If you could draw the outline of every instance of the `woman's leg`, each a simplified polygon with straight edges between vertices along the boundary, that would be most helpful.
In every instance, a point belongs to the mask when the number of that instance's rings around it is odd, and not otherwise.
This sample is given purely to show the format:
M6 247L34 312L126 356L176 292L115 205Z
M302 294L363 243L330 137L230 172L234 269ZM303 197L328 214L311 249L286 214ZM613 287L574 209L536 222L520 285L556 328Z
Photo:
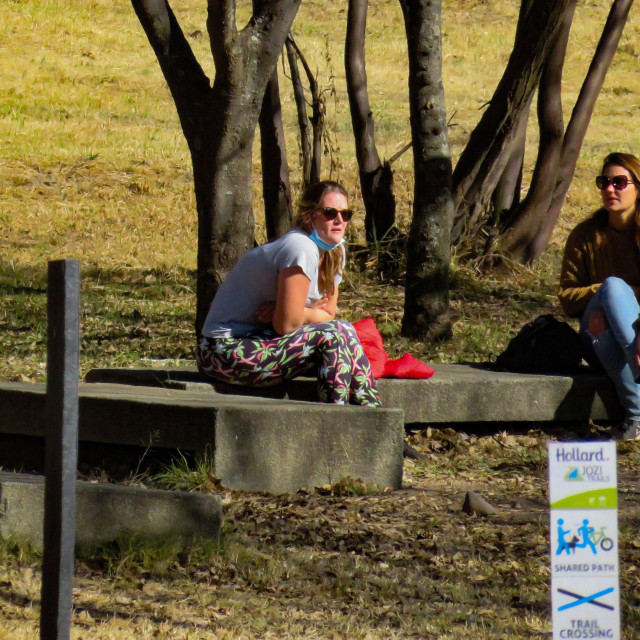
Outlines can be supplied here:
M628 417L640 420L640 385L634 381L638 373L638 368L635 357L636 333L636 322L640 313L640 308L632 288L619 278L610 277L603 282L590 302L582 318L580 333L591 345L595 353L614 384L619 399ZM605 328L597 337L593 331L594 319L603 313L606 318ZM589 331L589 322L592 318L592 332Z
M253 336L238 338L202 338L198 341L197 364L200 372L219 381L234 384L259 387L275 385L300 375L313 363L308 356L308 352L301 343L295 333L282 336Z
M380 402L368 361L350 323L335 321L306 325L294 332L283 336L266 337L254 336L243 338L213 339L205 338L200 340L198 352L198 366L201 372L221 381L252 386L266 386L293 378L305 371L310 364L316 364L318 371L318 388L320 399L326 402L343 404L351 401L357 404L369 406L379 406Z
M349 402L363 406L380 406L381 404L369 362L363 350L354 328L350 323L336 320L307 326L311 333L310 340L318 345L321 357L318 376L318 391L321 401L343 404Z

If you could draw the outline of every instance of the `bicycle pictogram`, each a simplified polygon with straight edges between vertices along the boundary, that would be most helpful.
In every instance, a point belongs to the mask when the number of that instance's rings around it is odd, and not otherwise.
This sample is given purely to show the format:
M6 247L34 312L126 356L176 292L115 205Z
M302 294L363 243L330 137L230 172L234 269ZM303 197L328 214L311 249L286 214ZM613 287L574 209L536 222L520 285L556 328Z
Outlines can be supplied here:
M564 552L570 555L575 553L576 549L585 549L588 547L595 556L597 553L597 547L606 552L610 551L614 545L614 541L606 535L606 525L601 526L597 531L594 527L589 526L589 520L585 518L582 522L582 525L577 528L575 533L569 540L568 536L572 533L571 529L563 529L564 520L560 517L557 521L557 537L558 543L556 555L560 555Z
M606 536L605 529L606 531L606 526L603 525L598 531L592 529L589 536L592 541L594 545L598 546L604 551L610 551L613 547L614 543L612 539Z

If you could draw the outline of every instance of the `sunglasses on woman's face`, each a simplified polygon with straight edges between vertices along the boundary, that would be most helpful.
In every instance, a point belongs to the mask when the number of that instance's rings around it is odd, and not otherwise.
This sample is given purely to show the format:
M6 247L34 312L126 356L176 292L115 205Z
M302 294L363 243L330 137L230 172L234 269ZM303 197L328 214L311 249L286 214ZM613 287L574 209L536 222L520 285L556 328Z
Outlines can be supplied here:
M353 211L350 209L346 209L340 210L333 207L322 207L319 211L326 219L330 221L334 220L339 213L344 222L349 222L353 215Z
M606 176L601 175L596 177L596 186L601 190L607 189L611 184L615 190L623 190L631 183L634 181L625 175L617 175L610 178Z

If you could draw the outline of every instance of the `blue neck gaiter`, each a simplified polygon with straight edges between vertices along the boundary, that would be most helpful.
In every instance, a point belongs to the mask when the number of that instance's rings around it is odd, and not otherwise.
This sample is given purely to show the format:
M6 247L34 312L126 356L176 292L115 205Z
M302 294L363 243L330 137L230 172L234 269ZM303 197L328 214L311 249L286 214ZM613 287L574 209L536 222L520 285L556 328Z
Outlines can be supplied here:
M338 243L333 245L325 242L319 237L315 228L314 228L311 233L309 237L313 240L320 249L327 251L334 249L341 245L345 242L344 238Z

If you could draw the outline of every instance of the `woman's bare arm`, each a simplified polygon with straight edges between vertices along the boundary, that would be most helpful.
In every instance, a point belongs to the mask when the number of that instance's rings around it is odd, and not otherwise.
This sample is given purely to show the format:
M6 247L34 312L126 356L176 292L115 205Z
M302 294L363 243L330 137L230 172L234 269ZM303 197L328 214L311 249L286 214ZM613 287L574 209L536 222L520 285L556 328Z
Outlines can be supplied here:
M290 333L305 324L317 323L334 319L337 309L338 291L337 286L334 290L333 294L322 298L312 307L305 307L310 285L310 281L300 267L288 267L280 271L278 276L277 297L271 321L275 330L281 334Z
M304 324L305 320L305 305L310 285L310 281L299 266L283 268L278 274L277 293L275 308L273 314L272 323L275 330L281 334L291 333Z

